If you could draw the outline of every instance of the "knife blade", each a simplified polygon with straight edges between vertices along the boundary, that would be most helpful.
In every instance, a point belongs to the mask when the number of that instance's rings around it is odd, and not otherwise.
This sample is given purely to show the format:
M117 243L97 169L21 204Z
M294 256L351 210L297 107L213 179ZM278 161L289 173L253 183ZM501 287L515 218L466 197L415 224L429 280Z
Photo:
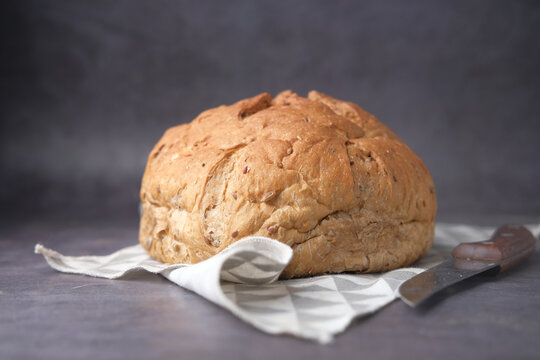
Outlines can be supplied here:
M536 240L529 230L519 225L504 225L496 230L492 237L488 240L469 243L462 243L453 249L451 258L438 265L423 272L404 282L398 290L403 301L413 307L420 305L430 297L441 290L468 278L492 269L489 273L497 274L505 271L521 263L530 257L535 250Z

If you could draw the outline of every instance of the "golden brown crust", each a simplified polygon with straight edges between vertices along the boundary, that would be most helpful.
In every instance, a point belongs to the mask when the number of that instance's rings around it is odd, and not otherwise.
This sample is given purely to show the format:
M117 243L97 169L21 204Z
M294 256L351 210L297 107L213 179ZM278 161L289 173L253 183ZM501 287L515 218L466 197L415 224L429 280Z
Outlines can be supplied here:
M154 258L166 263L196 263L216 254L238 239L250 235L268 236L291 246L294 250L293 259L282 276L291 277L348 271L371 272L387 270L410 264L426 253L433 240L436 200L433 181L422 161L389 129L357 105L341 101L314 91L304 98L285 90L273 99L266 93L240 101L230 106L222 106L203 112L192 123L177 126L167 130L150 154L142 182L141 197L143 212L140 229L140 242Z

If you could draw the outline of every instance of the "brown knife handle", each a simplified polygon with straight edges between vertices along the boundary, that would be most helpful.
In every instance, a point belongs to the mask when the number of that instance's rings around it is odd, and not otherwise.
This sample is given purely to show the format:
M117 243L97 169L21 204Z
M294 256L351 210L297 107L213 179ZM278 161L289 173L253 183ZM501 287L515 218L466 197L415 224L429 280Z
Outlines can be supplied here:
M535 251L536 240L529 230L522 226L516 225L504 225L498 229L490 239L485 241L469 243L462 243L452 250L452 256L456 259L460 259L498 263L500 264L500 271L505 271L517 265L527 259Z

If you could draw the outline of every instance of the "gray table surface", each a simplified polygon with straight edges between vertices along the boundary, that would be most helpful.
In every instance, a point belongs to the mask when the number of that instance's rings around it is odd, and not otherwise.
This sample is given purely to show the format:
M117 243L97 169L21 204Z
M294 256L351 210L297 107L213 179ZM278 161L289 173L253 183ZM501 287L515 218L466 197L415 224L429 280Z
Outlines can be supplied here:
M0 231L0 359L218 359L262 359L307 358L311 360L327 358L397 359L540 359L540 246L529 262L503 276L473 278L438 297L424 309L411 309L400 301L395 301L377 313L357 320L330 345L324 346L287 336L271 336L258 331L212 303L155 275L140 273L118 280L109 280L59 273L51 269L41 256L33 255L33 245L38 242L66 254L105 254L135 243L137 238L137 224L112 225L106 223L61 225L35 222L4 227ZM501 218L490 218L483 224L497 224Z

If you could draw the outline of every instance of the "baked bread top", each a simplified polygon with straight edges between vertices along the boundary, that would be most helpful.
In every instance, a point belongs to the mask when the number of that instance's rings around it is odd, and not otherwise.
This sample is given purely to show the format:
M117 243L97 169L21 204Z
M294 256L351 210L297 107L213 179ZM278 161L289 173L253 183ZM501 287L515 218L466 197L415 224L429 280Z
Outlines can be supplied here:
M287 277L346 271L382 271L410 264L424 254L432 243L436 201L433 181L422 161L388 128L357 105L313 91L305 99L290 91L285 91L273 98L266 93L226 106L222 106L202 112L193 122L169 128L150 153L142 182L141 197L143 211L140 229L140 242L154 258L167 263L196 263L217 253L235 241L249 235L261 235L276 239L294 248L293 260L282 276Z

